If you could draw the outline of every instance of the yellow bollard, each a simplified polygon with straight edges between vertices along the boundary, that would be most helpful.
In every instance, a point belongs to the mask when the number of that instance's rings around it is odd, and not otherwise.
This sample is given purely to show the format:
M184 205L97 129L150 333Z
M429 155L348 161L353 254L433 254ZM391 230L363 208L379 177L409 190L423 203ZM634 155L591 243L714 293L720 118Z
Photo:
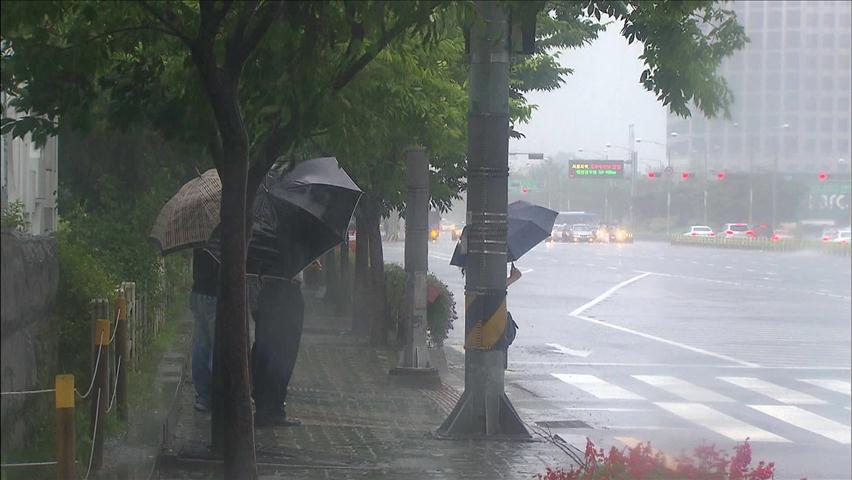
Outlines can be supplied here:
M57 458L56 476L58 480L77 480L75 461L76 457L75 422L75 383L74 376L70 374L60 374L55 377L56 438Z

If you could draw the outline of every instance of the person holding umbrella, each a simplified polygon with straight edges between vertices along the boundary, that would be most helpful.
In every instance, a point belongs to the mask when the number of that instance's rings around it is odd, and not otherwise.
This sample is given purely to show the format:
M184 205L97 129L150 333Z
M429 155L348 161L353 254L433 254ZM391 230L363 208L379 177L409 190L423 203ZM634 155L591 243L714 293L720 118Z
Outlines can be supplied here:
M301 425L300 421L288 417L286 410L287 390L295 367L304 321L304 301L301 289L301 271L310 266L321 267L317 259L347 238L347 229L361 192L331 156L298 163L292 170L276 169L269 174L257 193L251 239L248 246L247 264L251 314L255 322L255 342L252 348L252 383L256 409L255 424L259 427Z
M196 401L194 407L197 411L209 412L211 403L211 381L214 337L219 276L219 262L209 250L197 248L193 250L192 266L193 270L193 282L190 294L190 309L194 318L192 336L192 381L196 391Z
M510 286L522 277L521 272L515 267L514 262L531 249L551 235L554 222L558 212L523 201L517 201L507 205L507 261L511 263L510 273L506 281L506 287ZM504 368L507 368L508 348L515 339L518 327L508 311L506 325L503 335L492 348L506 351L504 358ZM468 237L466 226L451 258L450 265L461 267L462 275L465 273Z

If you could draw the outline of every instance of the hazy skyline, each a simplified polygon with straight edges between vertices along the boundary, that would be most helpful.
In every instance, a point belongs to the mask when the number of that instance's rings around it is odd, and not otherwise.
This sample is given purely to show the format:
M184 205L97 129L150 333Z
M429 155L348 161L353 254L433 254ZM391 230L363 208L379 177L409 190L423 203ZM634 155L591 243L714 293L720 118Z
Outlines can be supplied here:
M642 52L642 45L636 41L630 46L620 33L621 23L617 22L609 26L591 45L578 49L562 51L558 60L562 66L575 69L560 89L550 92L533 92L528 95L530 102L539 106L528 123L516 126L527 138L510 141L510 152L541 152L550 157L560 152L577 154L577 148L583 148L585 152L603 152L606 144L628 147L628 124L635 124L635 137L664 143L666 132L666 108L638 83L644 65L638 57ZM665 160L665 148L652 144L640 144L639 149L640 165ZM624 149L614 148L609 151L609 159L627 159ZM600 158L597 153L586 155L590 158Z

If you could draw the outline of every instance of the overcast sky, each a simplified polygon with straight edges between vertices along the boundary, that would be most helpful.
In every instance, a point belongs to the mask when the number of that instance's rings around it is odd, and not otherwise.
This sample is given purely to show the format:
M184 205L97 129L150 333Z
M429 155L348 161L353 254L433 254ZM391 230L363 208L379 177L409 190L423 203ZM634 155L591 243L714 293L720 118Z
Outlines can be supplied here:
M549 157L561 151L577 153L578 147L588 151L603 151L606 144L628 146L628 125L634 123L636 137L664 143L666 128L666 109L640 85L638 80L644 66L638 57L643 51L639 43L629 45L619 32L622 24L614 23L592 44L584 48L560 52L560 64L575 69L560 89L552 92L532 92L528 97L531 102L540 106L529 123L517 127L527 138L519 140L510 140L510 152L542 152ZM640 164L661 161L665 156L665 149L652 144L640 144L639 152ZM613 148L609 154L609 159L627 159L624 150ZM599 155L587 154L588 158L599 158Z

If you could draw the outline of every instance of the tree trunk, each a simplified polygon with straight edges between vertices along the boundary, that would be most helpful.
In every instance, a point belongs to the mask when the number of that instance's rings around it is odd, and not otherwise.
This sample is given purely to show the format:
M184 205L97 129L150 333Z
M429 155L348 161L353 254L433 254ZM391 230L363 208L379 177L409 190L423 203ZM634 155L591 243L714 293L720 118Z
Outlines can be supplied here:
M347 232L347 240L341 245L340 254L339 286L340 288L336 311L337 315L343 315L350 311L352 282L350 271L349 249L348 234Z
M367 296L369 291L368 258L368 248L369 244L368 227L363 214L361 205L356 211L356 238L355 259L354 286L353 290L352 309L353 317L352 322L354 331L360 333L368 333L370 324L369 319L369 308Z
M369 239L368 245L370 265L369 269L370 289L368 296L369 302L370 338L372 345L387 345L388 332L386 314L386 297L384 277L384 264L381 233L380 229L381 221L379 202L371 198L365 213Z
M257 478L253 420L250 404L250 385L248 363L248 336L245 271L248 221L246 214L246 192L248 153L247 143L236 141L237 145L223 145L224 161L220 174L222 182L221 213L221 253L222 257L215 338L214 381L214 404L212 432L214 447L220 446L224 455L225 479L252 479Z

